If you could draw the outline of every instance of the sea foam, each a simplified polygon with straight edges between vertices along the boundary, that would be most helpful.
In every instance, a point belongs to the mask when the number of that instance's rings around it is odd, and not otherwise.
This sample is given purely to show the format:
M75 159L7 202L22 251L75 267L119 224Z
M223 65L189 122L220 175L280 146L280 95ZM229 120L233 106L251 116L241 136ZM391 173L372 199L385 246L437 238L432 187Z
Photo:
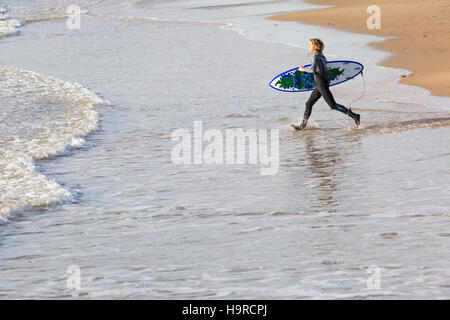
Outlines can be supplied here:
M19 34L19 30L17 28L23 25L21 21L11 18L10 17L6 15L7 11L7 9L3 7L0 7L0 38Z
M66 82L62 80L8 66L0 65L0 95L3 101L0 106L0 223L5 221L15 213L20 212L27 208L47 206L55 202L68 200L72 198L70 191L55 181L49 179L38 170L34 161L63 153L70 147L79 147L83 145L85 136L98 127L98 115L94 108L109 103L79 84Z

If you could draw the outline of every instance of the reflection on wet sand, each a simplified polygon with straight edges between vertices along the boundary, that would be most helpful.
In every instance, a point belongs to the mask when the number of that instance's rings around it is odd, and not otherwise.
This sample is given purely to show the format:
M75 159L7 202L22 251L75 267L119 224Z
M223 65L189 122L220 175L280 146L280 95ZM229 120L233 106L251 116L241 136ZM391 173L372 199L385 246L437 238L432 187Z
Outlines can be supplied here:
M339 187L339 181L338 172L341 166L345 161L345 155L354 151L354 144L343 140L338 136L326 137L322 135L318 135L314 132L309 132L304 134L306 166L309 172L311 172L312 180L316 180L317 200L318 204L314 204L310 207L316 212L321 211L332 212L336 212L339 204L339 200L336 196L336 192ZM357 139L357 135L353 137Z

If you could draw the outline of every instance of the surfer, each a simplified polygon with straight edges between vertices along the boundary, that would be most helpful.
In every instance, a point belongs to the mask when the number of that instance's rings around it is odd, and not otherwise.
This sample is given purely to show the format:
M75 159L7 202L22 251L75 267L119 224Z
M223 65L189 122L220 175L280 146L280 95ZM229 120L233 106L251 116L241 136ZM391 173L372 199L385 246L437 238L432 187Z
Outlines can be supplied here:
M311 67L307 68L300 66L298 71L313 73L314 79L316 83L316 87L315 87L306 103L306 106L303 119L301 124L297 125L291 124L296 130L300 130L306 127L308 119L310 117L313 106L322 96L331 109L339 111L351 117L355 121L357 128L360 124L360 115L355 113L351 109L347 109L344 105L337 104L329 88L329 86L326 69L326 65L327 61L325 57L322 53L324 48L323 42L319 38L310 39L309 48L310 52L313 54Z

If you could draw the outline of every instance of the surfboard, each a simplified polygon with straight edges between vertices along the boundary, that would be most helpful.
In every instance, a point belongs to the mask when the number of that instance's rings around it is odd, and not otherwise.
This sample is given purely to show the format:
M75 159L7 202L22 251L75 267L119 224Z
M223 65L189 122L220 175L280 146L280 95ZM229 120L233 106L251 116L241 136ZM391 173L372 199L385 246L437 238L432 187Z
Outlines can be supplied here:
M273 78L269 84L274 89L286 92L297 92L310 91L314 89L316 85L314 78L313 73L303 72L299 71L298 67L296 67L280 74ZM363 71L364 67L361 63L353 61L343 60L338 60L336 61L328 61L326 66L329 85L332 86L345 82L352 79L358 75ZM310 64L303 66L308 68L312 65Z

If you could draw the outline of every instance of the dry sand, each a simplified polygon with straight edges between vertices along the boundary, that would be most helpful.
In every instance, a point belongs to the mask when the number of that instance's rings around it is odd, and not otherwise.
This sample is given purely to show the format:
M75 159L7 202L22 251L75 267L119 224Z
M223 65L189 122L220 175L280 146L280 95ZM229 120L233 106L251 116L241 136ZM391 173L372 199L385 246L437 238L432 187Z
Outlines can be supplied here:
M390 39L377 43L370 44L375 48L384 50L394 53L390 58L382 62L383 66L399 68L411 70L413 74L401 79L401 83L420 86L430 90L433 95L450 96L450 22L450 0L398 0L394 1L384 0L371 1L365 0L315 0L309 2L322 5L332 5L336 7L330 8L297 12L269 17L268 19L286 21L298 21L303 23L312 24L341 29L352 32L384 36L394 36L399 38ZM371 14L366 12L368 5L378 5L381 10L381 29L368 29L366 22Z

